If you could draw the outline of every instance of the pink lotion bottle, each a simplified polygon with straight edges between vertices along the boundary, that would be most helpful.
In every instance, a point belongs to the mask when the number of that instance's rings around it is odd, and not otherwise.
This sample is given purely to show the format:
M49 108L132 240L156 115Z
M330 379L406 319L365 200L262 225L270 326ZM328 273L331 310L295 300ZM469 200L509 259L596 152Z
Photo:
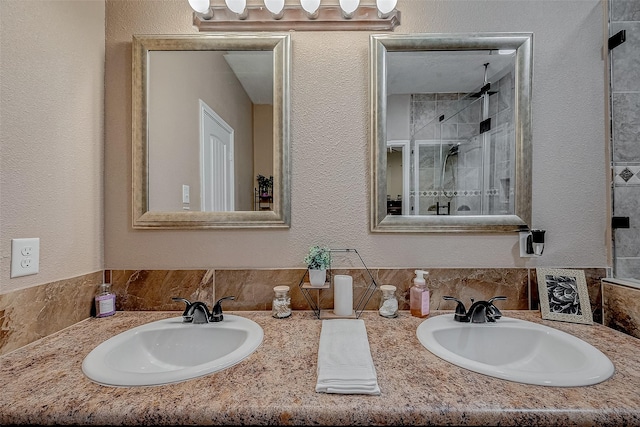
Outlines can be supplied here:
M410 289L410 312L413 317L426 318L429 314L430 292L426 286L426 282L423 276L430 274L426 271L422 270L415 270L416 277L413 280L413 285Z

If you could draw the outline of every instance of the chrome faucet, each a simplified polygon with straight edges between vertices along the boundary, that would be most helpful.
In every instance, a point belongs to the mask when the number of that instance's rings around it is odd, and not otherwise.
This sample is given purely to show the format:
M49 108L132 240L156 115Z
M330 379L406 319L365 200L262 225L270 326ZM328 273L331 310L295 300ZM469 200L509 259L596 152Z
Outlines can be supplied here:
M213 322L219 322L223 320L223 316L221 304L222 300L234 300L236 296L228 296L220 299L216 302L211 312L208 311L207 305L203 302L198 301L191 303L188 299L177 297L172 298L173 301L181 301L185 303L186 307L182 316L185 323L201 324Z
M473 297L471 300L472 304L467 312L465 306L461 301L454 297L448 296L443 296L443 300L452 300L457 302L457 304L454 316L454 320L461 322L481 323L494 322L502 317L502 314L498 308L493 304L493 301L502 300L506 300L507 296L496 296L486 301L474 301Z

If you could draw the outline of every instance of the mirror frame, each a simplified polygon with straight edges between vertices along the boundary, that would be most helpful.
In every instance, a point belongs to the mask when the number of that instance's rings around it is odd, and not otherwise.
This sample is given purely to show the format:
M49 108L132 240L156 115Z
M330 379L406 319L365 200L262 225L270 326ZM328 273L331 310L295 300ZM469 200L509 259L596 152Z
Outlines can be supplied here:
M259 33L220 34L154 35L134 35L132 45L132 225L134 229L176 229L247 228L290 228L290 69L290 35ZM147 98L148 52L157 50L164 51L194 50L199 51L237 50L242 51L272 51L274 59L273 150L274 167L273 210L265 211L204 212L200 211L158 212L148 210L148 166Z
M531 100L533 71L533 33L470 33L466 34L426 34L370 35L370 99L371 201L370 231L375 232L428 233L435 232L479 232L496 233L517 231L531 224L531 205L532 166ZM515 190L515 215L484 215L462 216L436 215L387 215L386 196L386 133L387 103L386 68L387 52L415 51L470 50L485 50L490 49L516 49L515 84Z

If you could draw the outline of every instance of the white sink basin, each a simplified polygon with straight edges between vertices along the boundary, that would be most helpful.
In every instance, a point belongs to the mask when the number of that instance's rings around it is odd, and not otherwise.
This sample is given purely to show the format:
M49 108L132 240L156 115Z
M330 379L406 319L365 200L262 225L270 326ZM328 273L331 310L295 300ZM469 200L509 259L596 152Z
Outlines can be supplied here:
M563 387L592 385L606 380L614 374L614 367L611 361L599 350L577 337L546 326L518 319L503 317L494 323L480 324L461 323L453 320L453 313L429 318L417 327L417 336L422 345L437 356L458 366L480 373L507 380L528 384Z
M82 370L89 379L101 384L111 386L151 386L178 382L206 375L233 366L254 352L263 341L263 330L258 324L251 320L236 315L224 314L224 321L215 323L201 324L182 323L182 317L171 318L153 322L128 330L103 342L88 354L82 363Z

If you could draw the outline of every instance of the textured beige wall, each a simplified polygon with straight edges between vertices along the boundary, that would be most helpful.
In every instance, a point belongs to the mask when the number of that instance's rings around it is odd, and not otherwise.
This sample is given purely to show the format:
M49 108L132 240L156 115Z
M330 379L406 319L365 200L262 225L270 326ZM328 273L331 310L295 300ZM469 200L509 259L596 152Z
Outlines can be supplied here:
M544 256L538 259L520 259L516 234L496 235L447 234L433 235L370 234L369 229L369 164L368 57L369 32L292 32L291 126L292 192L292 221L290 230L188 231L132 230L130 181L131 103L131 36L135 33L196 33L191 24L191 12L184 0L167 1L107 1L106 60L105 267L114 269L240 267L299 267L310 244L325 244L335 248L357 248L369 266L386 267L465 267L606 266L608 250L607 229L607 176L604 107L603 8L599 0L511 0L505 1L399 0L403 23L395 33L481 32L529 31L534 33L533 152L533 227L547 229L548 242Z
M105 6L103 1L39 1L1 0L0 8L0 293L77 276L103 269L103 154ZM11 238L40 237L40 274L10 279Z

